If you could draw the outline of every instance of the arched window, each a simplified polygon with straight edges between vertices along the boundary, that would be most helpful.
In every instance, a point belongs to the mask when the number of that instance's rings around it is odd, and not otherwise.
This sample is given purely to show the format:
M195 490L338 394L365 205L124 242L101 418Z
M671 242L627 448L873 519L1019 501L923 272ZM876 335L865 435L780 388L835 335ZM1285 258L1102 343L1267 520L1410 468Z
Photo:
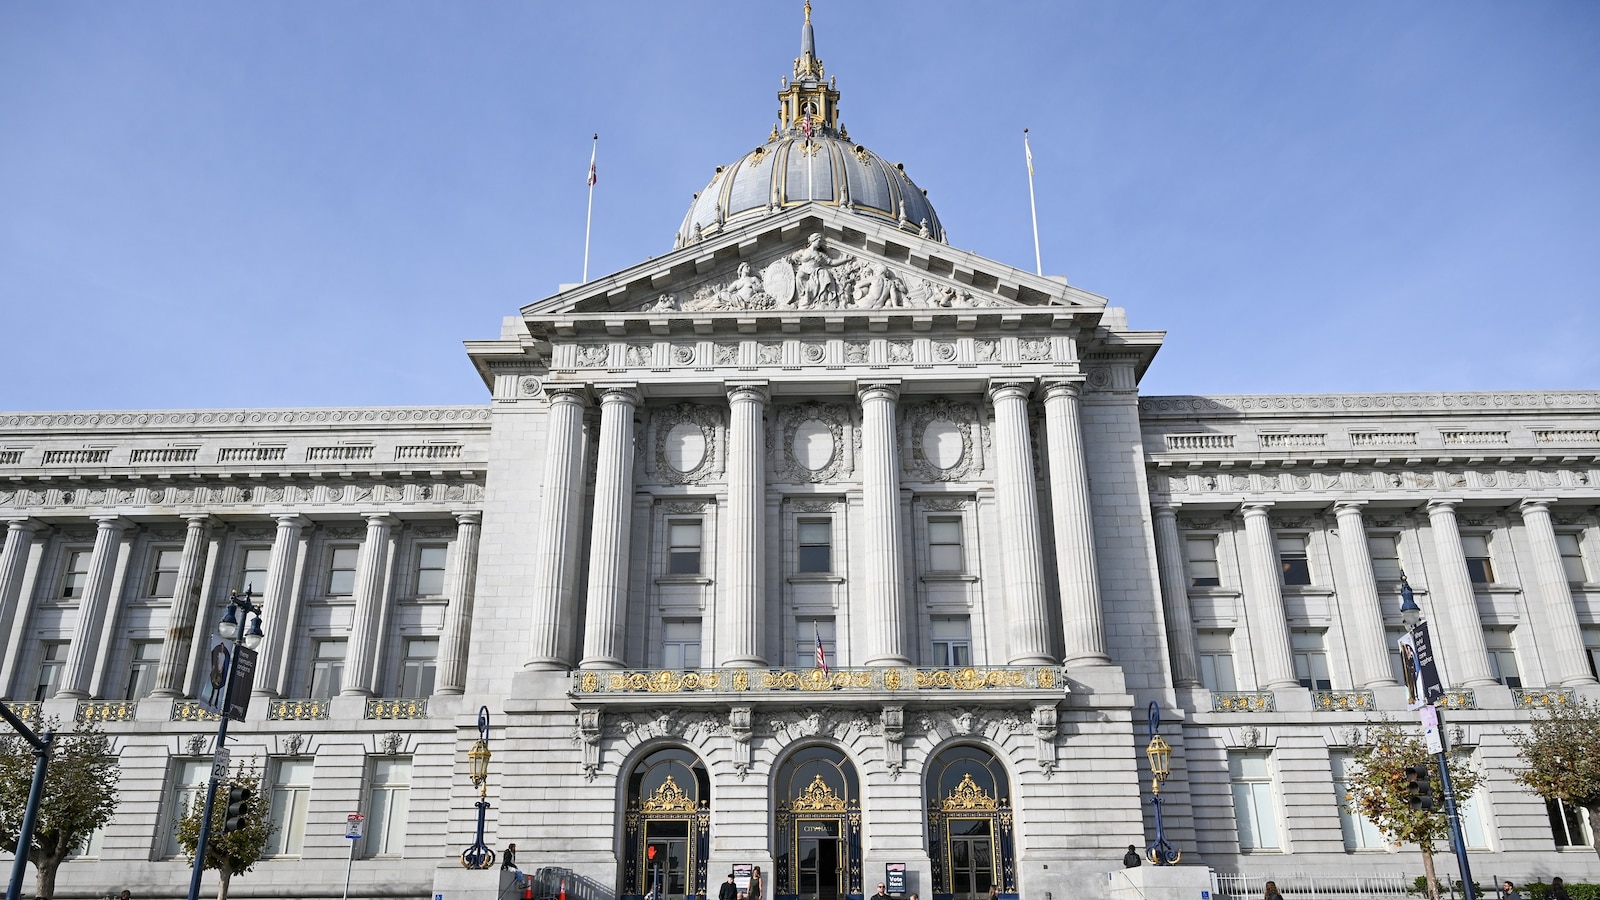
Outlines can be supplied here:
M677 900L706 893L710 801L709 778L704 763L692 752L679 748L667 748L652 752L636 764L629 778L623 859L623 897L641 897L654 889L661 900Z
M837 900L847 894L861 894L861 810L858 778L854 765L841 753L832 747L810 746L796 751L779 766L774 784L775 802L775 868L768 892L771 896L794 895L801 900Z
M962 745L944 749L929 765L925 785L933 893L951 895L954 900L984 900L993 887L1005 894L1015 893L1013 819L1007 774L994 754L978 747Z

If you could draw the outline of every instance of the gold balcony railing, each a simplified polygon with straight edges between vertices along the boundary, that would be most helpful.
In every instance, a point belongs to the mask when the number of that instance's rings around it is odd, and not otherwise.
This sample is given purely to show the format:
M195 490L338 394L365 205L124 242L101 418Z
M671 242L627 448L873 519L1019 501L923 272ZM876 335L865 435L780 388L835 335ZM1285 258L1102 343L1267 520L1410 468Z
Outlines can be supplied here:
M25 702L10 702L6 704L14 715L26 722L39 723L42 716L42 703L35 701L27 701Z
M1465 710L1476 709L1476 700L1474 692L1470 689L1446 690L1437 705L1448 710Z
M1571 704L1575 698L1575 693L1572 689L1558 688L1528 690L1519 689L1513 691L1514 706L1518 709L1550 709Z
M1269 691L1254 691L1250 692L1212 692L1212 712L1271 712L1275 710L1275 695Z
M947 693L1064 690L1067 684L1060 667L997 666L989 667L928 668L890 667L811 669L739 668L682 670L581 670L573 673L571 690L575 695L720 693L885 692Z
M1369 690L1321 690L1312 692L1313 708L1317 711L1371 712L1375 709L1375 700L1373 692Z
M219 721L220 715L208 709L198 701L192 700L176 700L173 704L170 717L171 721Z
M396 698L392 699L370 699L366 701L364 718L370 720L424 719L428 717L426 698Z
M268 712L268 719L279 721L325 720L329 718L330 701L326 699L278 699L269 701Z
M85 700L77 702L75 718L78 723L101 723L133 721L136 715L137 703L132 701L104 701Z

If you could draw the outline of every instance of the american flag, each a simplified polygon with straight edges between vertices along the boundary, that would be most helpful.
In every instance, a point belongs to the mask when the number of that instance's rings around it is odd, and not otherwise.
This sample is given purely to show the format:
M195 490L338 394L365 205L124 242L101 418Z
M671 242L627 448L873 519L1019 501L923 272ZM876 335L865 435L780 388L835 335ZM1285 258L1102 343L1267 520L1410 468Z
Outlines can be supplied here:
M809 111L804 114L803 125L803 133L807 143L811 142L813 135L813 129L811 117Z
M815 651L815 658L816 666L825 676L829 670L826 660L826 652L823 644L820 638L820 632L816 623L814 621Z
M588 187L593 187L597 182L596 156L597 148L597 135L595 135L595 141L592 147L591 160L588 170L587 183Z

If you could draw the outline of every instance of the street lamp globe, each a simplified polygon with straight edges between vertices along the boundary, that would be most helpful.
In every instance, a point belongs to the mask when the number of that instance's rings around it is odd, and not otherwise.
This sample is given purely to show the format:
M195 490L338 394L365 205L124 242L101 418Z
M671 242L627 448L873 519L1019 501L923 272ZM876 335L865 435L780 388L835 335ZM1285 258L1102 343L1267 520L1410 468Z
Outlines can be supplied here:
M1146 750L1153 778L1153 791L1159 793L1161 786L1170 774L1170 767L1171 747L1160 735L1154 735Z
M1415 600L1413 591L1403 571L1401 577L1401 594L1402 602L1399 610L1402 620L1408 629L1413 629L1420 623L1422 612Z
M232 640L239 635L239 626L235 606L230 603L218 627L219 634L225 639Z
M248 648L253 649L257 648L262 641L264 637L261 627L261 617L258 615L251 618L250 625L242 638L244 645Z

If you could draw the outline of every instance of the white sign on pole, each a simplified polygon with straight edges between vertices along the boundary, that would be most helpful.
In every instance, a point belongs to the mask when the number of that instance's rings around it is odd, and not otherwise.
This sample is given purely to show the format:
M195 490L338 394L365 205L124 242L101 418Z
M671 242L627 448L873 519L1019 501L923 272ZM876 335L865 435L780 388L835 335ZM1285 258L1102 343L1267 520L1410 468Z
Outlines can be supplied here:
M363 837L364 829L364 815L359 814L351 814L347 816L347 827L345 837L350 840L357 840Z
M225 781L231 761L231 755L229 750L224 747L218 749L214 754L211 778L218 781Z
M1425 743L1429 752L1436 755L1444 752L1444 749L1437 710L1433 705L1425 705L1419 711L1424 733Z

